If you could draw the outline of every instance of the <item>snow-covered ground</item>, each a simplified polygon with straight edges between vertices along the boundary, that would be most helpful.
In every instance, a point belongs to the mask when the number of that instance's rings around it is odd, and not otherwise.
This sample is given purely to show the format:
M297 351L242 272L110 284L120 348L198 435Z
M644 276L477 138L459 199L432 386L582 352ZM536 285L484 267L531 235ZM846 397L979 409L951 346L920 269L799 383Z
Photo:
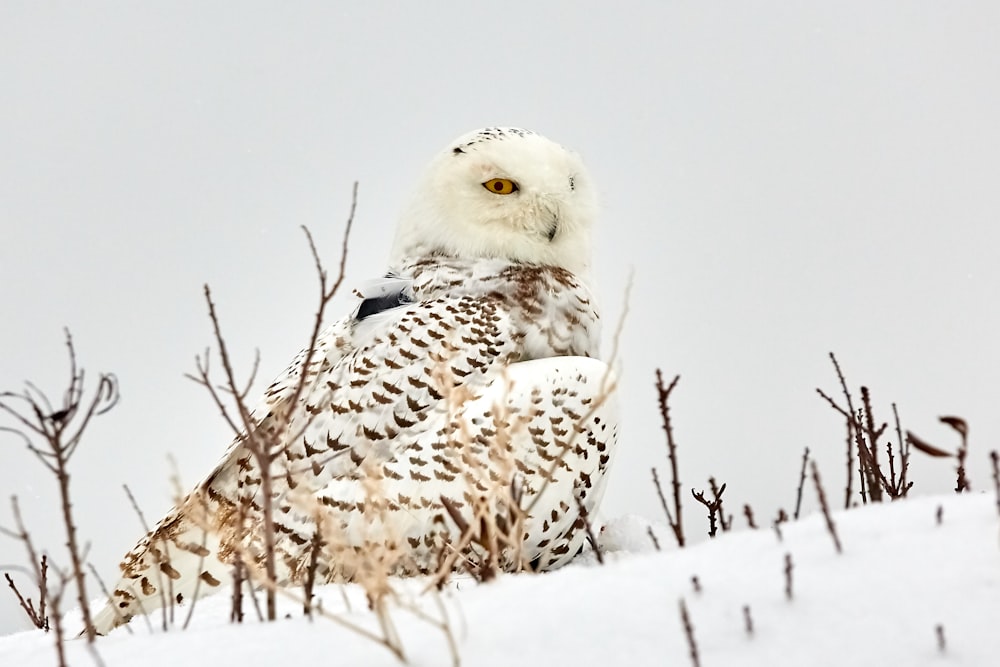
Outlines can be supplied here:
M556 664L561 665L692 665L679 610L682 598L689 612L701 665L998 665L1000 659L1000 519L992 492L957 496L925 497L835 513L834 518L844 550L839 556L819 513L782 527L782 540L773 529L739 529L679 551L662 526L656 528L664 552L653 552L644 520L629 516L610 522L601 539L610 551L605 565L581 561L546 575L507 576L485 586L461 581L437 598L420 594L415 582L400 582L399 588L426 616L449 619L462 665ZM229 598L222 594L198 602L189 629L153 630L140 618L132 621L133 634L119 629L96 644L105 665L165 666L224 664L291 664L394 665L400 662L385 647L326 618L304 619L297 602L283 602L288 619L261 625L251 613L243 626L228 623ZM410 610L394 607L392 614L409 665L449 665L453 659L443 630ZM51 636L34 630L0 638L0 666L49 667L57 664ZM352 622L377 630L360 589L322 588L324 609ZM70 665L95 664L81 639L66 644ZM792 600L786 597L785 554L792 555ZM752 618L753 634L746 632L745 606ZM177 608L177 625L181 624L187 608ZM946 645L939 648L939 625ZM73 613L68 624L79 627ZM704 527L686 527L693 534Z

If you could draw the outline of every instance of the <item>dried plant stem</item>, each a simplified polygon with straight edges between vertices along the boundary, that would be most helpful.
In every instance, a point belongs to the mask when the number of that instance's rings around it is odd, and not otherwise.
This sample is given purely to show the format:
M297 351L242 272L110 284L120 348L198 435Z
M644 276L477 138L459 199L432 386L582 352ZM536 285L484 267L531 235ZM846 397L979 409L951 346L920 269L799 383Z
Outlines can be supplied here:
M787 600L791 601L793 598L793 570L794 568L792 558L790 553L786 553L784 557L784 576L785 586L784 591Z
M681 484L679 477L677 458L677 446L673 434L669 410L669 397L679 381L681 375L676 375L670 383L665 388L661 371L658 367L656 371L656 384L658 404L663 428L666 435L669 459L671 470L673 509L672 514L663 498L662 491L659 491L662 504L667 515L668 521L679 547L684 547L685 543L682 524L681 495Z
M16 597L20 606L36 628L41 629L47 632L49 629L49 620L45 614L47 601L47 595L45 589L45 580L44 576L39 585L39 610L35 609L32 600L24 597L18 589L12 577L6 572L3 576L7 582L9 587ZM43 554L42 561L42 569L44 573L47 569L46 557Z
M662 551L658 540L655 535L654 530L653 532L652 526L647 526L647 533L650 539L653 544L656 551Z
M98 585L102 593L107 600L113 600L112 596L107 587L94 566L88 562L88 569ZM129 634L134 634L132 627L127 623L123 626ZM117 609L112 605L112 609L117 613Z
M599 564L604 565L604 558L599 544L592 529L592 525L589 519L589 515L579 495L574 495L580 518L583 522L587 537L591 544L597 560Z
M682 624L689 649L689 653L693 667L700 667L699 652L693 628L685 601L682 597L679 602L679 607Z
M950 426L960 434L961 440L961 444L955 455L957 460L956 475L957 473L955 492L959 493L972 490L966 475L966 461L968 453L968 426L966 421L958 417L950 416L939 417L939 421Z
M780 543L784 539L780 528L781 524L788 521L788 516L784 509L779 509L778 514L772 525L775 532Z
M693 488L691 490L693 497L708 510L709 530L709 536L715 538L720 521L724 530L726 525L725 518L721 515L722 505L722 496L726 487L725 482L720 488L716 488L714 479L709 478L710 483L713 489L714 499L710 501L705 497L704 492L695 492Z
M869 390L866 386L861 386L863 413L858 415L857 422L860 427L856 432L859 436L862 432L867 435L868 445L865 449L865 455L861 458L861 449L864 445L864 439L859 437L858 441L863 473L867 480L870 498L874 502L881 502L883 491L890 487L880 469L877 443L887 427L886 423L876 428L871 403L871 398Z
M8 432L20 438L28 448L57 479L62 520L65 528L71 568L69 576L74 583L83 618L88 643L92 643L96 637L90 613L81 548L73 515L70 497L70 476L68 465L92 419L108 412L116 405L119 397L117 380L113 374L100 374L93 395L88 399L84 398L85 372L78 367L72 336L67 328L65 334L70 364L69 382L62 396L62 404L56 409L43 391L28 381L22 393L0 392L0 410L13 418L20 426L16 428L0 427L0 432ZM13 400L23 403L21 410L13 407ZM44 445L35 445L40 440Z
M316 528L312 537L310 545L310 558L305 579L303 588L304 590L303 613L308 618L312 619L312 611L316 573L319 562L319 555L323 545L320 529L320 524L319 517L317 517Z
M816 390L833 408L844 416L847 430L846 439L846 464L845 509L850 507L853 492L852 488L854 473L854 455L853 450L855 422L854 418L855 412L851 395L847 387L846 380L834 353L830 351L829 356L834 366L843 393L847 404L846 410L837 405L835 401L818 388Z
M52 612L52 624L55 635L55 642L59 667L67 667L65 651L64 631L62 624L61 601L67 579L65 575L61 574L61 583L56 593L50 595L50 604Z
M751 609L749 605L744 605L742 609L744 621L744 628L748 638L752 638L754 634L754 626L751 613Z
M837 553L842 553L842 546L836 531L836 527L832 518L828 505L816 463L812 460L811 465L812 475L821 509L825 520L828 531L833 540Z
M295 440L299 434L287 433L294 413L309 381L315 381L316 374L310 372L323 322L326 308L339 289L345 277L349 238L357 206L358 183L354 183L351 205L343 236L338 276L332 284L320 258L310 231L303 226L319 280L319 300L309 341L294 390L281 406L266 422L258 422L253 416L246 400L257 369L257 361L248 381L244 386L237 381L209 285L204 285L204 293L225 379L224 391L232 396L238 419L234 419L228 411L216 386L210 381L208 355L196 358L197 374L188 376L206 388L224 418L250 454L259 476L258 488L260 519L259 533L263 542L263 561L265 577L270 583L277 580L275 545L276 536L273 495L274 473L271 466L282 455L281 440ZM266 619L273 622L277 617L275 587L265 587ZM244 574L237 568L233 602L233 617L242 619L242 612L236 608L242 602L239 583Z
M49 599L48 576L48 559L44 553L40 559L35 549L30 535L24 525L17 497L12 495L11 500L12 511L17 528L16 532L0 527L0 533L22 542L27 552L32 574L39 593L38 609L36 610L30 598L26 599L22 596L9 574L5 574L8 585L18 599L20 605L36 628L49 631L49 620L46 610Z
M732 516L726 517L724 509L722 495L726 486L725 482L720 489L714 477L709 477L709 483L714 499L718 506L719 525L724 532L730 530L732 523Z
M161 543L162 549L153 551L157 566L154 570L154 574L156 578L156 586L160 603L162 626L163 631L166 632L168 628L168 624L167 609L168 605L172 605L172 601L168 600L167 589L163 581L163 576L160 565L161 560L160 553L167 553L165 544ZM132 508L138 517L145 533L150 535L150 529L146 519L128 485L123 484L123 488L129 499ZM117 608L113 603L111 607L117 613ZM108 596L108 600L112 600L112 596Z
M900 468L898 481L896 480L894 471L891 471L894 485L896 492L895 497L905 497L912 486L912 482L908 482L907 478L909 466L909 460L910 454L908 441L904 438L900 422L897 406L893 402L892 407L897 437L900 460ZM892 462L892 457L890 452L890 465Z
M990 457L992 468L992 476L994 483L998 513L1000 513L1000 455L997 450L992 450L990 453Z
M806 471L810 453L809 447L808 446L804 448L798 486L797 489L795 509L793 515L794 520L798 520L800 513L806 476Z

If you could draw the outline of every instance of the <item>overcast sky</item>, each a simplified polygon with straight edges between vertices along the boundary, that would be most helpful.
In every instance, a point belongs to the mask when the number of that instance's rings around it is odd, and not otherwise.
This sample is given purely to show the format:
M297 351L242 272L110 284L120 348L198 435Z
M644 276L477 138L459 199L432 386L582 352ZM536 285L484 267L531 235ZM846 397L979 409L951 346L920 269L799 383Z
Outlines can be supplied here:
M1000 261L1000 5L994 2L838 2L506 3L476 12L463 3L264 3L7 2L0 9L0 387L17 390L27 378L58 395L68 373L61 327L70 326L89 377L108 370L120 378L122 404L96 423L72 463L75 516L93 562L112 583L117 563L143 532L120 487L128 482L151 522L172 504L171 455L185 490L201 479L219 459L230 437L205 392L183 376L212 339L201 289L211 283L235 359L248 369L256 347L261 351L260 390L307 341L317 286L300 225L309 225L329 266L335 265L352 182L360 180L360 199L348 265L349 284L383 273L396 217L425 163L452 138L474 128L501 123L531 128L582 153L604 206L595 246L596 284L604 304L608 350L630 272L636 280L622 337L623 423L604 513L661 516L648 468L667 463L652 386L654 369L683 376L672 401L683 484L704 489L709 474L727 483L731 511L748 501L762 518L793 504L801 449L812 447L832 488L843 487L843 425L813 389L838 390L826 353L836 351L852 385L869 384L884 420L895 400L906 428L951 449L957 438L936 417L956 413L970 421L972 487L989 488L985 451L1000 445ZM0 525L12 525L6 496L18 494L37 541L65 563L53 480L14 437L0 440ZM915 492L940 492L954 485L949 463L916 461ZM0 634L25 626L11 596L0 593ZM21 545L0 538L0 565L24 563ZM692 538L704 530L701 507L686 515ZM337 317L350 307L345 295L331 307Z

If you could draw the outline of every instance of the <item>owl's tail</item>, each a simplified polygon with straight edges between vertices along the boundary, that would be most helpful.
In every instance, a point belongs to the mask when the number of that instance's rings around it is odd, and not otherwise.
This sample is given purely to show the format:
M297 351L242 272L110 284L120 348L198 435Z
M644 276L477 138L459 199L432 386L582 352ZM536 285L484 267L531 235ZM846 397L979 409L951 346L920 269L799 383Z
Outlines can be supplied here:
M127 554L120 566L123 575L116 585L106 606L94 616L93 621L96 631L102 635L127 622L137 615L149 614L161 608L171 619L173 607L209 594L231 579L231 566L219 560L220 540L214 532L196 524L192 519L195 501L193 493L180 507L173 510Z

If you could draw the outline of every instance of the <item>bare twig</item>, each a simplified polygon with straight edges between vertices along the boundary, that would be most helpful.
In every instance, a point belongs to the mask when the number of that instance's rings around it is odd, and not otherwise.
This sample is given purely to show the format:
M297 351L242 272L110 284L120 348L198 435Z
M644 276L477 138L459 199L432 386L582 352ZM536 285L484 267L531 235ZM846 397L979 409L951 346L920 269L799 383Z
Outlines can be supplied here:
M790 601L793 599L793 570L794 568L792 558L790 553L786 553L784 557L784 568L785 590L786 599Z
M972 489L966 474L966 460L968 453L968 425L962 418L951 416L943 416L938 419L952 428L960 434L961 444L955 454L936 446L932 445L909 431L906 432L906 441L908 445L929 456L939 458L955 457L957 461L956 472L956 493L961 493Z
M731 527L732 523L732 516L726 517L723 505L722 493L724 492L726 486L725 482L720 489L714 477L710 477L708 481L712 492L714 500L718 505L718 513L720 526L724 532L728 531Z
M599 544L592 529L592 525L589 519L589 515L579 495L574 494L574 498L576 502L580 518L583 522L587 537L591 544L598 563L604 565L604 558Z
M842 553L842 547L826 500L826 496L822 485L816 462L812 460L811 465L812 476L817 492L819 503L826 522L827 529L833 540L837 553Z
M667 518L668 523L673 531L675 523L672 513L667 504L658 475L657 469L652 466L651 471L654 485L662 508ZM676 537L676 530L675 532L675 539Z
M722 496L727 484L723 484L721 488L715 489L716 493L714 499L710 501L704 496L704 491L696 492L693 488L691 489L692 495L697 501L707 508L708 512L709 528L709 536L715 538L718 528L717 517L721 517ZM714 480L710 480L714 484ZM724 524L724 517L722 520Z
M46 556L43 554L41 564L42 578L38 585L39 589L39 603L37 611L30 597L26 599L18 589L10 574L4 572L4 577L8 583L8 587L13 591L21 607L36 628L49 632L49 620L45 613L46 611L47 596L46 585L47 565Z
M843 393L847 404L847 409L841 408L836 402L820 389L816 389L817 393L822 397L838 412L844 417L847 430L846 441L846 464L845 509L850 507L853 492L852 488L854 472L854 454L852 450L854 441L855 419L855 411L851 395L847 387L846 380L834 353L830 351L829 356L834 366Z
M67 667L65 651L64 631L62 625L62 616L61 607L62 597L69 579L69 575L59 570L60 585L57 590L49 593L49 597L51 610L52 626L54 631L58 663L59 667Z
M68 465L92 419L106 413L116 405L119 397L117 380L113 374L99 374L95 391L89 399L85 399L85 372L78 367L71 333L66 329L65 334L70 364L69 380L60 405L57 409L44 393L29 381L22 393L0 392L0 411L7 413L21 426L14 428L0 426L0 431L11 433L23 440L30 451L56 476L71 566L70 574L75 585L88 642L93 642L96 636L91 617L86 589L82 553L73 516L70 495L70 477ZM11 401L21 402L23 407L16 409ZM45 445L36 445L33 439L40 441Z
M294 413L309 381L315 381L317 374L312 369L326 308L341 286L345 277L349 238L357 205L358 184L354 183L351 205L343 237L338 276L332 283L323 265L310 231L303 227L319 280L319 300L310 337L293 391L274 410L264 421L257 422L245 399L252 383L242 385L237 381L209 285L204 285L204 293L225 379L222 390L232 397L239 419L231 418L217 387L210 381L208 356L195 358L198 374L189 376L208 390L224 418L237 434L252 459L259 477L257 482L260 520L259 534L263 543L263 563L266 580L276 582L275 538L273 491L274 477L273 464L283 453L282 442L293 440L299 435L288 432ZM233 619L242 619L240 583L245 574L238 565L234 573ZM276 595L273 587L265 587L266 616L269 621L276 620Z
M166 545L161 543L161 550L152 550L156 566L153 570L156 581L156 587L160 601L162 628L165 633L168 629L168 622L167 607L173 603L168 599L167 588L163 583L163 574L160 566L162 561L161 554L167 554ZM149 535L151 531L143 513L130 489L127 484L123 484L123 488L129 499L132 508L138 517L145 533ZM117 607L113 603L113 598L108 595L108 599L112 602L111 607L117 613Z
M303 614L312 620L312 610L315 584L320 552L323 545L320 528L320 517L317 516L316 525L310 544L310 557L303 588L304 589Z
M996 497L996 501L998 512L1000 514L1000 455L997 450L992 450L990 453L990 457L992 468L992 477L994 482Z
M748 527L752 529L756 529L759 527L755 524L754 515L751 506L748 504L744 504L744 508L743 512L746 519L748 523Z
M895 490L896 492L894 497L905 497L912 486L912 482L908 482L907 478L909 467L909 444L905 439L902 432L897 406L894 402L892 405L900 459L900 468L898 481L894 479ZM892 463L892 457L890 452L890 463Z
M869 494L873 502L881 502L883 491L889 487L881 470L878 458L878 441L886 429L886 423L876 428L871 402L870 390L865 386L861 386L861 391L864 421L861 420L862 414L858 415L857 423L859 427L858 432L867 435L868 445L864 455L861 459L863 473L868 483ZM864 442L864 438L858 438L859 454Z
M804 448L800 473L800 474L796 497L795 509L793 515L794 520L798 520L800 513L804 487L806 476L806 469L809 458L810 451L808 446Z
M754 626L751 614L751 609L749 605L744 605L742 609L744 621L744 628L748 638L752 638L754 634Z
M700 667L699 655L697 643L694 635L694 631L687 608L685 601L682 597L679 602L680 613L682 624L689 649L689 653L693 667Z
M647 526L647 533L650 539L653 544L656 551L661 551L661 548L659 542L654 533L652 526ZM998 504L1000 504L1000 500L998 500ZM1000 495L1000 492L997 493Z
M662 373L660 369L656 369L656 384L658 404L663 428L666 434L668 453L671 469L673 504L673 514L668 510L662 495L662 491L658 489L669 523L679 547L684 547L685 543L682 524L681 495L681 484L679 478L677 459L677 446L674 439L669 411L669 397L679 381L681 375L676 375L668 386L664 386Z
M781 530L781 524L786 522L790 519L784 509L779 509L778 514L772 525L773 528L778 538L779 542L784 540Z
M961 445L956 453L957 465L956 493L961 493L964 491L970 491L971 487L967 478L965 465L968 452L968 426L966 421L958 417L952 416L943 416L938 419L951 427L961 435Z
M94 566L88 562L88 569L98 584L98 586L107 600L113 600L112 596L100 575ZM126 623L124 626L126 630L129 634L134 634L132 627ZM117 608L112 604L112 609L117 613Z
M946 644L945 633L943 624L937 624L935 627L935 633L939 652L944 653L946 652Z

